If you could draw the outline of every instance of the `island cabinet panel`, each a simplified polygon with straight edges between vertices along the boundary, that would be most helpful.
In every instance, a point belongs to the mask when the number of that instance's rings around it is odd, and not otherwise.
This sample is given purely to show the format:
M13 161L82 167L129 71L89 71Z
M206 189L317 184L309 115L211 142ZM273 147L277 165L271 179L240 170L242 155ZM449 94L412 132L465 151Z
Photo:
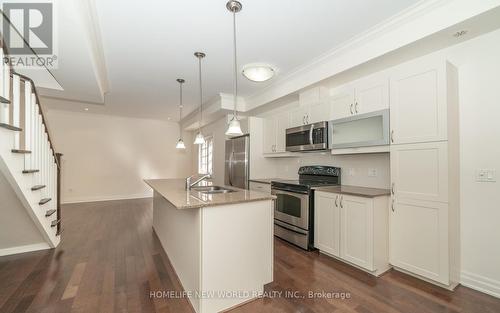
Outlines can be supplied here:
M201 276L202 290L206 292L216 291L227 292L238 292L237 297L212 297L201 299L201 312L219 312L249 300L264 290L264 285L273 281L273 208L271 200L256 202L251 202L215 207L207 207L202 209L201 258Z
M174 269L182 284L184 290L195 292L201 292L200 270L201 266L201 256L200 252L201 248L201 215L199 209L190 209L182 210L178 209L157 192L155 190L153 201L153 228ZM200 312L199 299L190 297L190 301L195 311Z

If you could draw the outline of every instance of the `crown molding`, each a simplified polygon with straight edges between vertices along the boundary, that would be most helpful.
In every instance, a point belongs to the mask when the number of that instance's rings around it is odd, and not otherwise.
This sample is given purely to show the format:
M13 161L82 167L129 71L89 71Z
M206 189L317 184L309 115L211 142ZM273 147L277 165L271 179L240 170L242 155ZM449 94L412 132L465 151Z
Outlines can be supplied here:
M449 0L424 0L388 19L378 24L348 41L311 61L297 68L288 74L277 79L271 84L246 98L246 111L252 110L282 97L299 91L304 88L336 75L388 53L415 42L496 7L500 5L500 0L485 1Z

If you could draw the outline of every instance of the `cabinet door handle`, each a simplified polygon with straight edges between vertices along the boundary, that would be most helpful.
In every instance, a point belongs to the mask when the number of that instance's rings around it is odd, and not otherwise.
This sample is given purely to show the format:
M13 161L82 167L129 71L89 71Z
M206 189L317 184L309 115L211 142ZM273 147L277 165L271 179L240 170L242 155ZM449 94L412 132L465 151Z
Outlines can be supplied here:
M307 124L306 123L305 118L306 120L306 116L304 114L303 119L303 125Z
M358 113L358 102L356 102L354 106L355 112Z
M391 133L390 137L391 141L391 143L394 143L394 130L392 130Z
M391 208L392 212L395 212L394 205L394 199L392 199Z
M395 190L394 192L395 188L394 190L395 184L393 181L391 188L391 192L393 196L395 194Z
M340 208L343 208L343 196L340 196Z
M306 118L306 124L309 124L309 116L307 113Z
M338 207L338 200L339 196L337 194L335 201L335 206Z
M351 102L350 107L350 111L351 115L354 114L353 111L353 105Z

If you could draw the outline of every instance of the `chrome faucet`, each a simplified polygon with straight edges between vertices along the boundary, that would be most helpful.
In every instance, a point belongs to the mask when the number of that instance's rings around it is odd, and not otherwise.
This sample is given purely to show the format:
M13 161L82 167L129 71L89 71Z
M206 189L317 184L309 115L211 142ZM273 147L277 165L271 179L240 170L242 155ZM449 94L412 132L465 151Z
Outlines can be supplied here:
M210 179L211 178L211 174L205 174L193 182L191 184L191 181L195 175L193 175L189 177L186 178L186 182L185 186L186 190L191 190L192 187L202 181L206 179Z

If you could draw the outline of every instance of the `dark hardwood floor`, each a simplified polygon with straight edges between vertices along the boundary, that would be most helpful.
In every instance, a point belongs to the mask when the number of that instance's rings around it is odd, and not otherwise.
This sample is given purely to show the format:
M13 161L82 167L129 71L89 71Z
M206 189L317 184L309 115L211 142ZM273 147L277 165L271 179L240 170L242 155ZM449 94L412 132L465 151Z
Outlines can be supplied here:
M152 203L149 199L67 205L63 207L63 240L57 249L0 257L0 312L168 312L179 313L192 311L187 299L178 298L174 299L150 298L150 291L182 290L178 281L151 228ZM306 252L275 239L274 282L266 287L269 297L256 300L236 308L230 312L350 312L366 313L374 312L413 312L418 313L437 312L500 313L500 300L463 287L458 287L455 292L450 292L397 272L392 271L377 279L340 262L314 252ZM309 297L309 292L319 292L313 297Z

